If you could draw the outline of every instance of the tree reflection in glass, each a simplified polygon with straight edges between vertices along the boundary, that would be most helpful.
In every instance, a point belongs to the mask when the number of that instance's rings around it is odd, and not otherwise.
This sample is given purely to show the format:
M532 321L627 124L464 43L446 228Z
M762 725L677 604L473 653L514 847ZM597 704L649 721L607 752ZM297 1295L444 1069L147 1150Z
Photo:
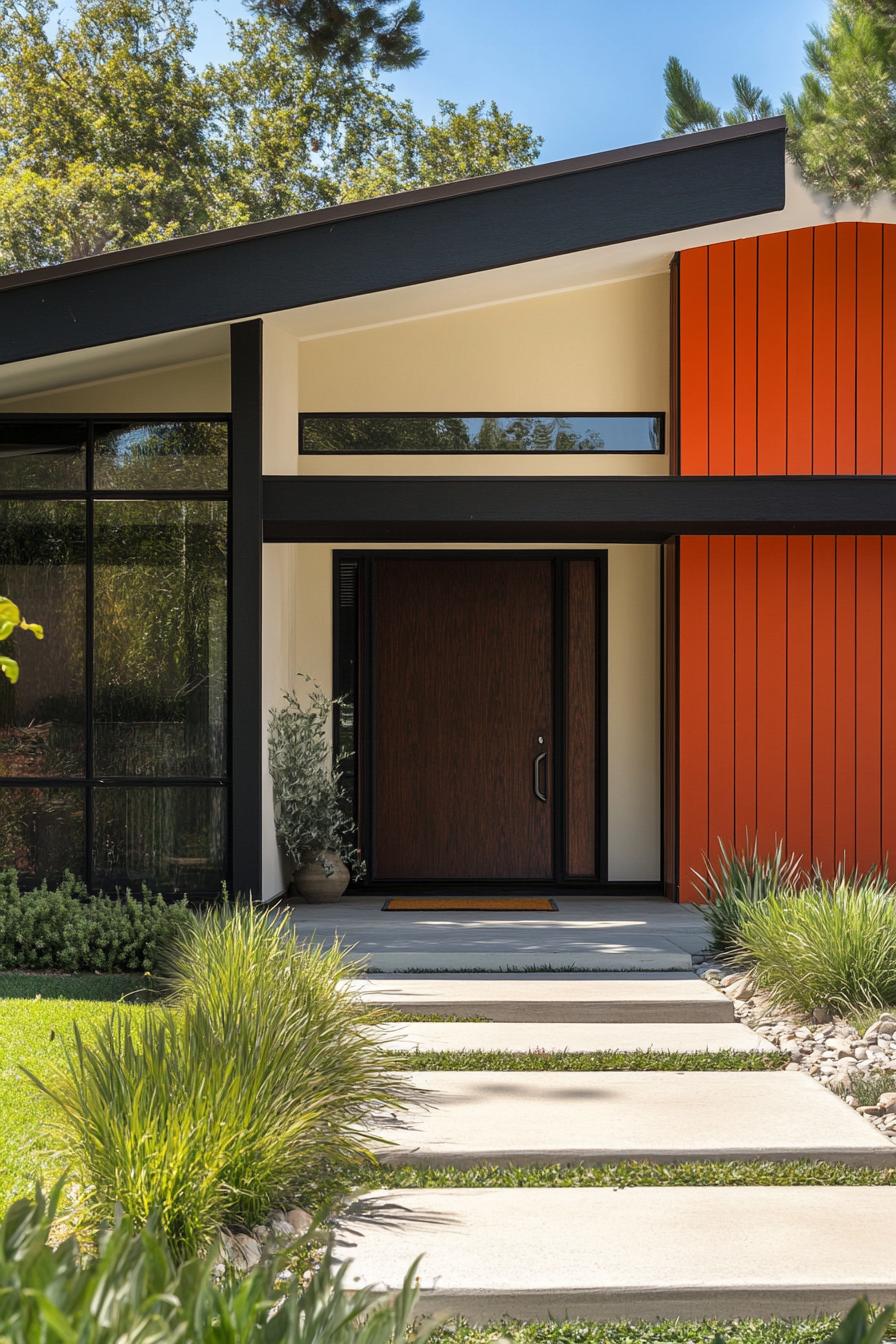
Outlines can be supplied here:
M226 423L211 421L173 421L161 422L96 424L94 436L94 487L98 490L226 490L228 485L228 427Z
M94 692L94 768L97 775L146 777L221 776L225 771L227 620L226 581L227 555L227 506L225 502L193 500L98 500L95 507Z
M9 787L0 791L0 856L3 866L14 867L23 879L38 882L45 880L51 885L58 883L66 871L84 877L84 789L76 787L20 788Z
M108 890L118 886L138 887L142 883L172 891L216 893L224 877L226 814L225 788L219 786L185 785L127 787L114 785L97 787L94 793L93 873L96 884Z
M12 421L0 423L0 490L44 491L84 489L87 428L85 422L49 421Z

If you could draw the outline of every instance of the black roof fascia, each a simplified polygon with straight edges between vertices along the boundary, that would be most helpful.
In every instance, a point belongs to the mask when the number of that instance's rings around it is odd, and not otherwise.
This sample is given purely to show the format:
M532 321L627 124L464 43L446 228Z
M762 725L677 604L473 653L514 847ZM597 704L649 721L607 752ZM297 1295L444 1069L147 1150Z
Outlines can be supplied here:
M265 541L529 541L617 539L657 541L676 535L697 534L896 533L896 477L782 477L396 477L392 476L265 476L263 483L264 533Z
M484 270L778 210L784 206L784 123L775 119L482 178L135 249L0 278L0 364L247 317Z

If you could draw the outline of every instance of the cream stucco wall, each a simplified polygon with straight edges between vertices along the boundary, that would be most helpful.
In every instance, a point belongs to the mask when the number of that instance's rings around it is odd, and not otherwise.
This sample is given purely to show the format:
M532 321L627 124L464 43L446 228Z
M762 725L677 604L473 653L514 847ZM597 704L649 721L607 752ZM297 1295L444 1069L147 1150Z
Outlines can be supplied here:
M63 387L26 396L0 401L0 409L3 413L118 414L149 414L227 412L230 408L229 362L228 358L215 358L155 369L145 372Z
M308 578L298 563L298 547L288 544L263 546L262 569L262 692L263 720L265 727L271 710L279 704L284 690L295 686L297 636L299 595ZM290 474L296 469L296 431L297 369L295 337L272 318L264 324L264 346L262 399L263 441L263 471L269 474ZM289 878L287 865L275 842L273 796L267 757L267 731L262 732L262 887L266 899L283 892Z
M298 343L298 392L301 411L521 413L659 412L668 410L669 364L669 276L651 276L304 340ZM299 457L298 472L312 474L529 475L666 474L667 456L602 454L493 456L469 454L455 457L399 456Z
M643 882L660 880L660 640L659 627L660 557L658 546L607 545L608 591L608 870L609 880ZM268 544L265 549L265 666L271 673L265 679L266 703L275 704L284 688L297 688L296 673L312 675L329 693L332 687L332 575L334 550L354 550L351 545L302 544L291 546ZM265 898L271 898L282 890L282 871L271 826L266 826L264 837ZM290 563L295 565L290 606L284 611L279 599ZM291 657L287 654L288 624L293 622ZM276 683L277 666L286 674ZM356 549L382 549L364 544Z

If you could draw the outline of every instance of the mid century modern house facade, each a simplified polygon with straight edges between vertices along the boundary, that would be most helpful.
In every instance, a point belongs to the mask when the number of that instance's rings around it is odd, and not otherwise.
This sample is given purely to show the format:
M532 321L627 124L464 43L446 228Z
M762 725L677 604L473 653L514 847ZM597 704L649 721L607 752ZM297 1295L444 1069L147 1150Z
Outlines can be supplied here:
M96 257L0 280L0 588L48 628L43 645L16 638L21 681L0 688L0 858L35 880L69 868L101 887L143 882L203 894L227 884L269 898L284 890L264 749L267 713L303 672L350 702L339 720L371 895L399 884L488 882L695 898L691 872L718 843L786 847L824 864L875 865L896 854L896 216L890 205L836 211L806 190L786 156L783 122L770 120Z

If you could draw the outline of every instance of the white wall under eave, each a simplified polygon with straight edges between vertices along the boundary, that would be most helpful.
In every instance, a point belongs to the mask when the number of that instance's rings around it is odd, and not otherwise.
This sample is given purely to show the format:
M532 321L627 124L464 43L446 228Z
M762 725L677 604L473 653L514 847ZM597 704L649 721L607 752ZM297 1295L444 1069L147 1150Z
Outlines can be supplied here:
M297 570L296 547L290 544L268 544L263 547L262 576L262 702L263 706L262 773L262 899L271 899L284 891L289 881L289 869L278 848L275 835L272 786L268 768L267 743L267 726L270 710L279 705L284 690L295 684L294 656L296 613L295 589ZM240 637L238 616L234 637L237 643ZM235 713L240 713L240 706L235 705Z
M80 384L65 386L0 402L0 410L5 413L112 414L140 415L190 413L227 413L230 409L230 363L228 357L217 357Z
M289 881L289 866L277 847L274 824L272 784L268 768L267 725L271 709L280 704L284 690L296 688L295 635L297 616L297 547L280 543L263 545L262 586L262 897L268 900L282 893ZM265 318L263 332L262 437L263 471L267 474L290 474L297 470L297 340L273 318ZM240 638L238 625L234 637Z

